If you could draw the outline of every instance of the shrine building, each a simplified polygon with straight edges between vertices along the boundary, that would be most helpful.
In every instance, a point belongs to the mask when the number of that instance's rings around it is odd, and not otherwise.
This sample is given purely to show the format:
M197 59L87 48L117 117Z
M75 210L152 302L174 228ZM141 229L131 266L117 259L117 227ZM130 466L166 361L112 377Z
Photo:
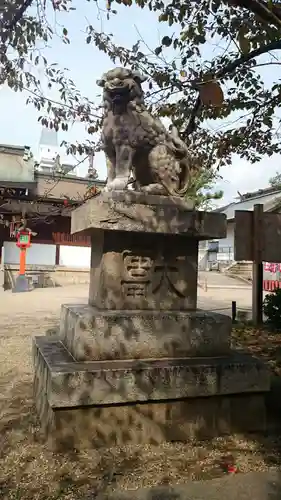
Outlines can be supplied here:
M29 148L24 146L0 145L0 286L6 289L12 288L19 269L19 250L16 245L15 231L23 219L34 235L31 239L31 247L27 250L26 261L26 273L35 286L61 286L73 283L87 283L89 279L90 255L90 240L88 236L70 235L71 210L83 202L98 193L105 183L95 178L95 172L90 160L87 177L79 177L74 166L60 161L56 140L49 130L43 129L41 138L39 163L36 163Z

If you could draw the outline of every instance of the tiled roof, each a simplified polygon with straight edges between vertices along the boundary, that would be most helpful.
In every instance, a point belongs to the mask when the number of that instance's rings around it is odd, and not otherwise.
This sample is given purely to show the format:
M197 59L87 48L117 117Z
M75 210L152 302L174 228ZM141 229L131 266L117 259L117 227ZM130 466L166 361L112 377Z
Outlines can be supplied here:
M236 202L230 203L229 205L222 207L216 211L226 214L228 221L234 218L236 210L247 210L252 211L255 204L260 204L264 205L264 211L270 211L274 210L275 206L281 204L281 190L275 190L275 191L268 193L268 191L263 194L264 195L259 194L259 195Z

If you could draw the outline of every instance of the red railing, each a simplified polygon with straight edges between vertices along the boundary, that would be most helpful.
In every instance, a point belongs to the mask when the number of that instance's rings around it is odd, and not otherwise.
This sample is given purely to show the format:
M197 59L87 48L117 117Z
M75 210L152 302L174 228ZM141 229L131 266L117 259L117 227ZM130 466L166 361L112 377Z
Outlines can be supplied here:
M275 280L263 280L263 290L266 291L273 291L278 288L281 288L281 281Z
M78 234L72 235L68 233L62 233L56 232L58 233L52 233L53 240L56 244L65 245L72 245L91 246L91 237L89 236L82 235Z

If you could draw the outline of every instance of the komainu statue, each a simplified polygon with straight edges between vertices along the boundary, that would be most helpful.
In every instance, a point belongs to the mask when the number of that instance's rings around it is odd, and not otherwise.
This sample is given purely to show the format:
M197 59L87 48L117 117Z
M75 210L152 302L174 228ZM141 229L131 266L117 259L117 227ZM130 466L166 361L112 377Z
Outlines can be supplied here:
M105 73L97 83L103 88L104 116L102 135L103 148L106 156L107 164L107 190L124 190L129 186L130 182L135 190L153 194L184 196L188 189L192 169L191 160L187 146L180 138L175 127L168 133L161 121L152 116L146 108L144 101L144 96L141 84L147 79L137 72L123 68L116 68Z

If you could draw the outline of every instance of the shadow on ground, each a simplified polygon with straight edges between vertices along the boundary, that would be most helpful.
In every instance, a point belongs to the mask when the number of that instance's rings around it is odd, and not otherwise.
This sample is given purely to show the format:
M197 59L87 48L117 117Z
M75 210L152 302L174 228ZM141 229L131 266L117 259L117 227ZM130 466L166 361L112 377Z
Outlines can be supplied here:
M110 485L114 487L118 478L133 475L134 471L138 469L138 450L130 450L130 453L121 449L114 453L107 449L98 453L94 449L91 453L83 452L78 454L75 450L62 454L53 453L46 448L44 438L41 434L33 403L32 385L31 381L23 383L18 383L9 395L9 400L0 407L1 412L0 425L0 498L4 500L34 500L38 499L45 500L70 499L80 500L88 498L94 499Z
M267 433L241 435L238 428L237 435L192 443L165 443L161 445L130 445L79 452L75 450L64 453L52 453L46 446L39 427L33 404L32 379L31 375L24 381L15 381L6 400L0 400L0 498L4 500L105 500L110 494L114 500L123 500L123 494L113 494L114 490L133 490L143 487L154 487L141 498L131 491L129 495L131 499L138 498L145 500L198 500L186 496L183 490L168 486L168 484L185 483L196 480L206 480L225 476L227 464L235 464L242 474L251 471L279 470L281 465L280 412L281 408L280 397L281 384L278 371L281 340L264 338L264 349L258 348L253 338L250 342L248 338L241 343L250 350L267 361L274 371L273 389L268 401L268 412L270 425ZM277 475L274 481L269 481L266 487L266 492L261 500L281 500L281 476ZM5 377L0 377L0 386L6 383ZM210 500L208 496L200 498ZM240 493L239 500L244 499ZM236 477L232 477L234 485ZM232 499L238 500L238 495ZM212 500L217 500L213 495ZM253 496L246 499L252 500Z

